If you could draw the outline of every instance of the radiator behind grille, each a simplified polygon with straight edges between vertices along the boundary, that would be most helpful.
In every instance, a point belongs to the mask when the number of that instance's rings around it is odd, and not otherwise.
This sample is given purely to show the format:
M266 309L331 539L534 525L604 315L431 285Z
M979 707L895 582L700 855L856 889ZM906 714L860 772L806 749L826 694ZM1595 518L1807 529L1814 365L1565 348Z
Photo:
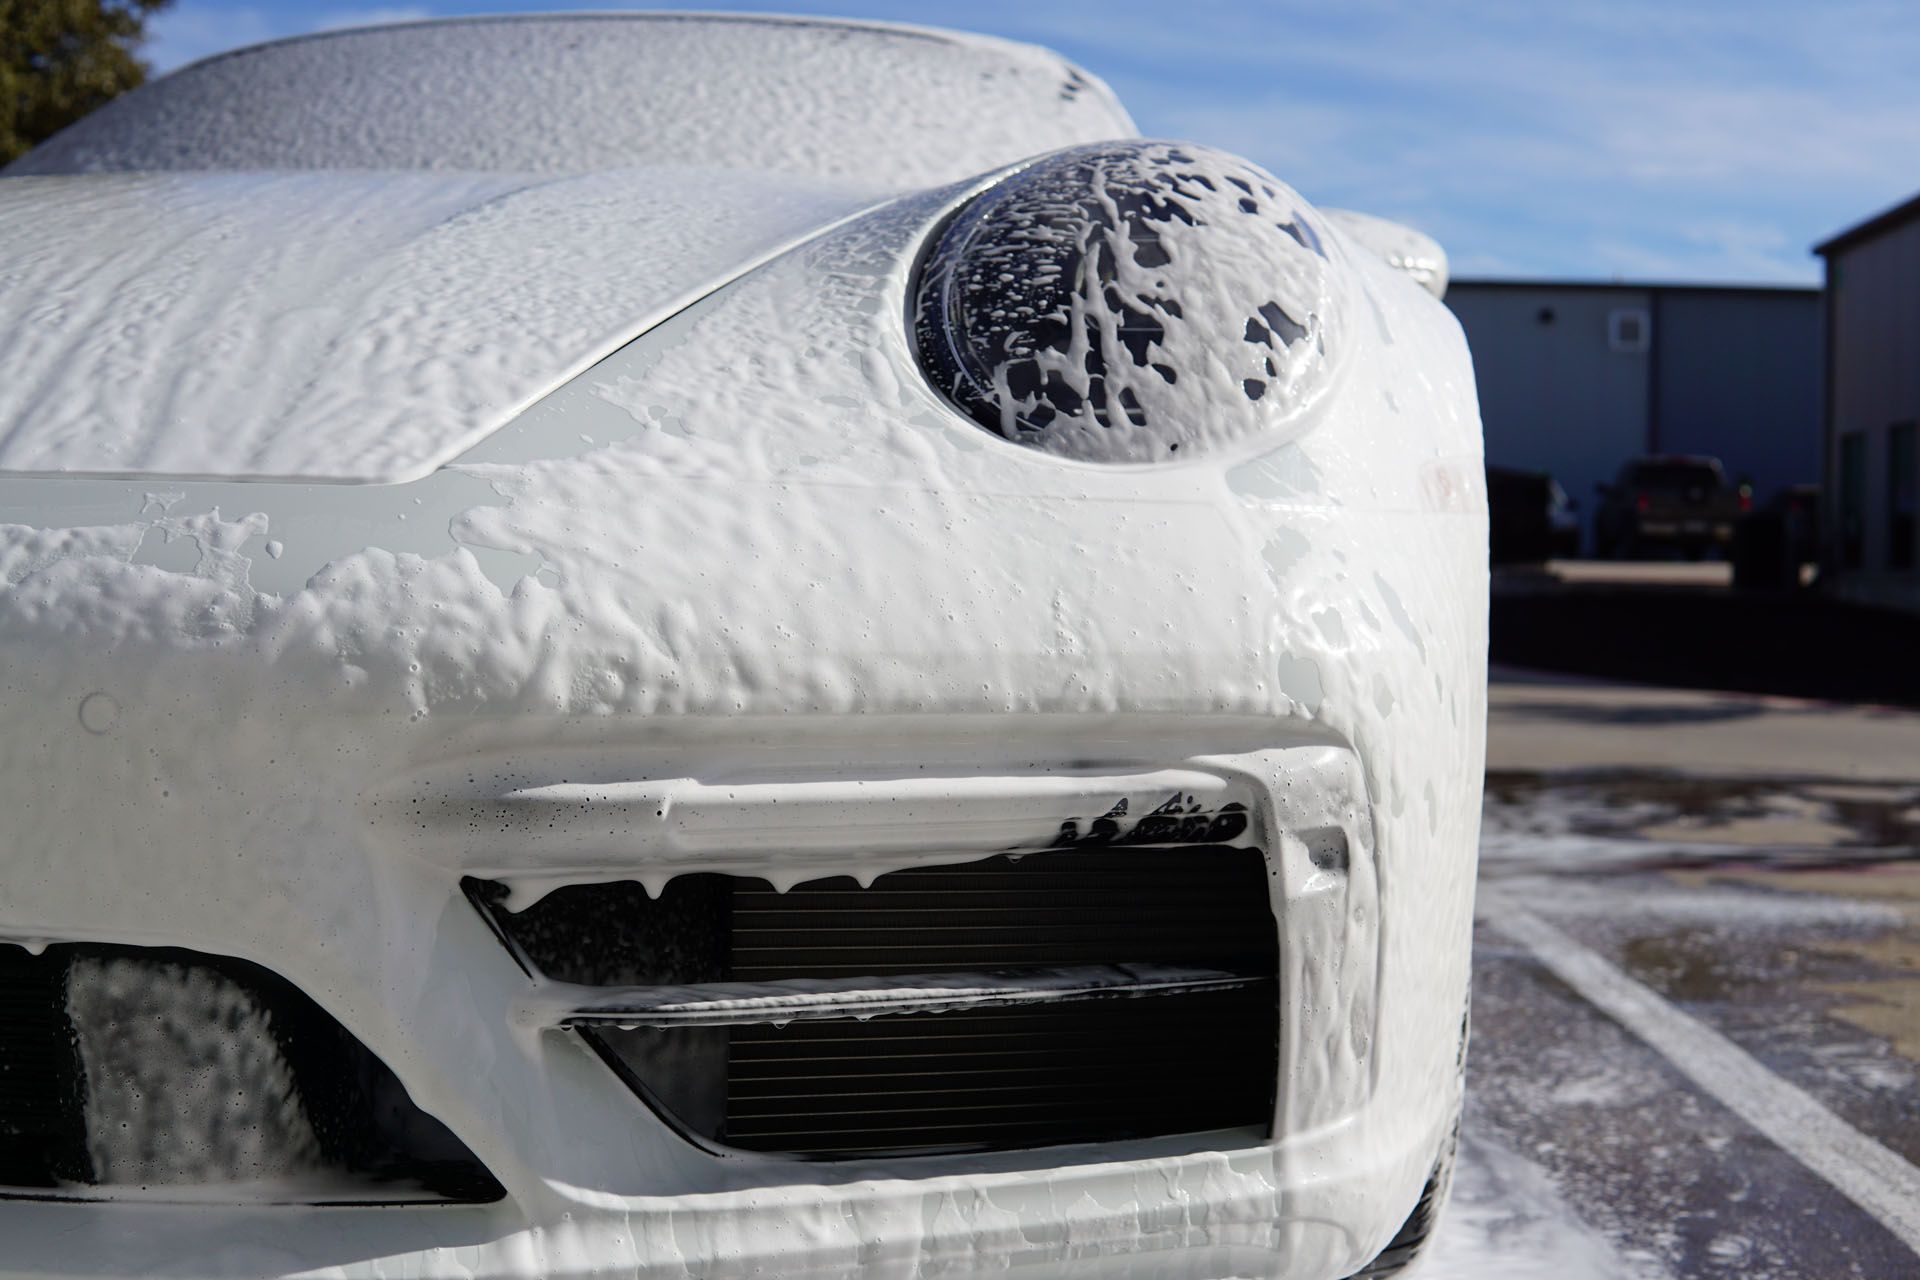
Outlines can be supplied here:
M730 1146L831 1156L886 1150L1030 1147L1264 1125L1274 1087L1274 990L1264 984L1231 992L924 1014L732 1029L723 1139Z

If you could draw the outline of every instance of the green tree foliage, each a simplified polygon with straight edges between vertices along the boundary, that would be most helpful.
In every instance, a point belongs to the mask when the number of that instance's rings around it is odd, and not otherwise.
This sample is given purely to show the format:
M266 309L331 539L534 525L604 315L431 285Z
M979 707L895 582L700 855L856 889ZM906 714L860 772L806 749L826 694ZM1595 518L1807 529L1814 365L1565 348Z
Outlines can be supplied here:
M148 68L135 56L149 17L170 0L0 0L0 164L11 160L71 122L143 82Z

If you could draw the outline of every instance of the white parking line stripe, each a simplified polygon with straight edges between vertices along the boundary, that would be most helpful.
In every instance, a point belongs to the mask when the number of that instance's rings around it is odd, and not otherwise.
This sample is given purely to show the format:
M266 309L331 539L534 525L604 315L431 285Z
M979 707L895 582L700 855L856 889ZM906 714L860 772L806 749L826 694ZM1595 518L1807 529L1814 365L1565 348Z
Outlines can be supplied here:
M1658 1052L1707 1092L1878 1220L1915 1253L1920 1255L1920 1169L1854 1128L1809 1095L1768 1070L1729 1039L1675 1007L1504 894L1483 904L1483 917L1493 927L1528 948L1551 972Z

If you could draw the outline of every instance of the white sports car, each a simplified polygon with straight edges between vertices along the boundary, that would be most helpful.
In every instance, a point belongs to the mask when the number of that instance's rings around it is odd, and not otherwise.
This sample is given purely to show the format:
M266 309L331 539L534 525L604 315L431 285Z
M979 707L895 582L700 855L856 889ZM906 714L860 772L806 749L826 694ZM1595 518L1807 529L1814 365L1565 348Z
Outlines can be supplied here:
M1487 534L1476 396L1437 248L1392 223L1316 209L1260 168L1207 147L1143 140L1100 82L1035 48L906 28L760 18L582 16L450 22L321 35L211 59L130 94L13 164L0 182L0 1272L8 1276L1335 1276L1389 1274L1414 1256L1443 1197L1459 1108L1483 738Z

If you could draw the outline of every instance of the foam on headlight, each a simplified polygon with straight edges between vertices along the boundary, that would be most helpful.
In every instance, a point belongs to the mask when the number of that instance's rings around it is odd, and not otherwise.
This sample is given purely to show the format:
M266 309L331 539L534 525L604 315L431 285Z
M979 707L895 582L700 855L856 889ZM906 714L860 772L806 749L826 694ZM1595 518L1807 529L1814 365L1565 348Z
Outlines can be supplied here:
M1251 163L1209 148L1148 140L1078 147L1054 154L1006 178L958 210L936 234L918 275L915 324L919 354L932 382L980 424L1013 442L1063 457L1100 462L1176 461L1256 435L1284 432L1325 386L1339 331L1331 266L1317 215L1298 194Z

